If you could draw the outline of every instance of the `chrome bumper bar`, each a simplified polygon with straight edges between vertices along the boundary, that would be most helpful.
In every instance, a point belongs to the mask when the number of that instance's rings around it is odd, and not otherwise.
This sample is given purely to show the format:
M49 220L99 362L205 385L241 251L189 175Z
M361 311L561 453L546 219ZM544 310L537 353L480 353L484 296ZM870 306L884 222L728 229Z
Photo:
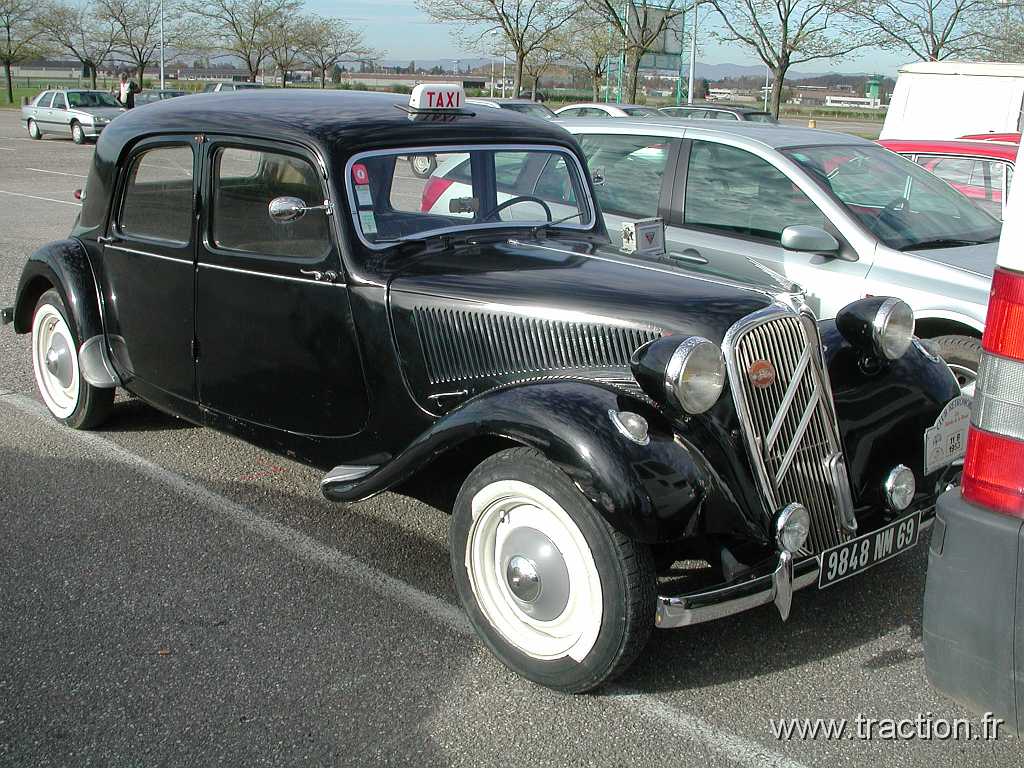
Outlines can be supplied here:
M683 596L658 596L655 626L661 629L669 629L711 621L746 611L770 603L775 603L783 621L787 620L790 610L793 592L817 583L820 565L818 556L810 556L796 563L788 552L780 552L774 570L740 583ZM930 516L922 520L920 529L925 530L934 522L934 511L930 508Z

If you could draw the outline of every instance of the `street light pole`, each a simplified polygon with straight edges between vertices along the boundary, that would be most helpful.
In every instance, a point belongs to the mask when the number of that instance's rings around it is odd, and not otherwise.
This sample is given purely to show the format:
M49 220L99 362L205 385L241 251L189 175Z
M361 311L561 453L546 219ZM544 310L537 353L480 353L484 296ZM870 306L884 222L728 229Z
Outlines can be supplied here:
M506 74L507 52L507 39L503 45L502 81L501 86L501 97L505 99L506 93Z
M696 61L697 25L697 18L700 0L695 0L693 10L690 53L687 104L693 104L694 82L694 73Z
M766 63L766 75L764 91L764 111L768 112L769 79L770 75L770 68Z
M164 49L164 27L163 0L160 0L159 7L159 22L160 52L159 60L160 68L160 88L162 91L165 87L165 72Z

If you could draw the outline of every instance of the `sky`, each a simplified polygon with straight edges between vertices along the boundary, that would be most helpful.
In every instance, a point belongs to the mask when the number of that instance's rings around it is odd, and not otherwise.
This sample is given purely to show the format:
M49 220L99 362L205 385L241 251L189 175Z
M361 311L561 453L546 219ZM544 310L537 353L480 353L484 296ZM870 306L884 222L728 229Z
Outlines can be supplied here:
M462 50L451 34L452 26L433 22L417 8L414 0L306 0L308 10L325 15L343 18L364 31L367 44L384 54L382 58L401 61L468 58L481 56L481 52ZM837 62L817 61L794 67L793 72L872 72L895 75L897 67L908 59L904 54L872 51ZM760 63L754 53L737 44L721 43L703 34L698 44L699 60L711 64L729 63L747 65ZM709 31L717 27L712 10L701 10L700 29Z

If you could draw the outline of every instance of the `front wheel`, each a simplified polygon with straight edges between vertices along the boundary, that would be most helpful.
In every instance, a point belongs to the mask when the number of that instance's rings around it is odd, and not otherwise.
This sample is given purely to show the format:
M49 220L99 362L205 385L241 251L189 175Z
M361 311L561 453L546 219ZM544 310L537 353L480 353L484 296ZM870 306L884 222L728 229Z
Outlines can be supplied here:
M45 405L54 417L69 426L79 429L90 429L102 423L111 412L115 389L102 389L92 386L81 377L77 353L80 342L68 319L67 312L59 293L51 288L40 297L34 313L32 327L32 356L36 383Z
M30 119L28 122L28 131L31 138L35 140L38 140L42 138L42 134L37 124L34 120Z
M563 472L530 449L510 449L486 459L470 474L458 494L450 527L449 542L454 580L461 600L476 631L499 660L521 676L556 690L575 693L591 690L621 674L633 662L645 644L653 627L656 604L654 573L650 549L613 530Z
M81 145L86 142L86 137L81 124L75 122L71 124L71 130L72 138L75 144Z
M435 155L413 155L409 160L410 167L415 176L422 178L427 178L433 173L437 166Z
M976 383L982 352L981 340L970 336L948 335L932 339L933 343L938 347L939 353L955 376L963 394L971 397L975 394Z

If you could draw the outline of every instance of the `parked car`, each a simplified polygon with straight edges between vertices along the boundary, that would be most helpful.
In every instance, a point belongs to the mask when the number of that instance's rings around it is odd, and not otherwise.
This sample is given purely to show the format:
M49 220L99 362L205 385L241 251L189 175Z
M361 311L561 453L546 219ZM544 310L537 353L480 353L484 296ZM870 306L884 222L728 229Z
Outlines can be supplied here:
M559 118L603 118L610 117L621 118L625 117L644 118L660 118L664 117L658 110L652 107L630 104L618 104L595 102L568 105L554 111Z
M105 91L72 89L43 91L21 109L21 121L32 139L40 139L45 135L70 136L76 144L82 144L91 139L95 139L113 119L125 111L113 95Z
M1012 733L1024 734L1024 645L1024 590L1022 586L1024 549L1024 387L1024 266L1024 197L1019 190L1010 197L994 278L984 341L985 354L971 417L962 486L942 494L937 505L937 523L930 542L922 627L925 667L929 681L946 695L991 721L998 716Z
M714 103L715 104L698 104L662 107L658 110L665 115L671 117L685 119L710 119L732 121L743 121L765 123L777 123L776 119L769 113L752 107L730 105Z
M207 84L203 89L203 93L221 93L245 90L261 89L267 87L261 83L241 81L232 81L230 82L220 82Z
M156 89L141 92L135 96L135 105L140 106L151 103L154 103L163 100L187 95L191 92L185 90L165 89Z
M706 278L660 255L656 231L640 227L631 254L610 246L579 145L561 127L504 110L466 109L460 86L418 85L407 103L392 95L300 90L166 101L121 117L98 141L81 215L69 237L36 250L23 269L14 306L0 313L20 333L31 333L33 369L43 401L57 420L76 428L97 427L110 412L117 386L156 407L323 469L322 493L337 503L364 500L419 476L456 489L448 539L454 583L472 625L502 662L531 680L565 691L586 691L619 674L639 655L651 630L699 623L771 603L787 618L794 589L829 586L914 545L940 490L957 477L958 430L968 411L946 366L912 338L913 313L904 302L883 296L854 301L833 321L817 322L798 296ZM405 173L405 157L424 152L470 157L470 186L443 214L420 210L425 182ZM497 179L536 173L551 180L529 193L499 200ZM574 215L553 220L554 206L571 208Z
M1002 220L1019 144L997 141L979 141L957 140L940 141L880 140L879 144L910 159L941 178L993 216Z
M833 318L850 302L868 295L893 295L905 299L916 311L918 336L932 340L955 371L966 394L972 391L981 353L980 344L1000 224L962 195L915 164L867 140L828 131L737 122L700 125L640 120L595 121L565 121L563 125L580 140L595 179L602 209L612 234L629 218L660 216L667 222L666 235L672 255L719 275L735 274L753 260L803 287L807 301L822 318Z
M495 108L506 109L542 119L555 119L555 113L543 104L526 98L512 99L468 98L467 103Z
M881 139L952 139L968 134L995 132L1020 132L1024 126L1024 63L1006 63L950 61L920 61L900 67L880 135Z

